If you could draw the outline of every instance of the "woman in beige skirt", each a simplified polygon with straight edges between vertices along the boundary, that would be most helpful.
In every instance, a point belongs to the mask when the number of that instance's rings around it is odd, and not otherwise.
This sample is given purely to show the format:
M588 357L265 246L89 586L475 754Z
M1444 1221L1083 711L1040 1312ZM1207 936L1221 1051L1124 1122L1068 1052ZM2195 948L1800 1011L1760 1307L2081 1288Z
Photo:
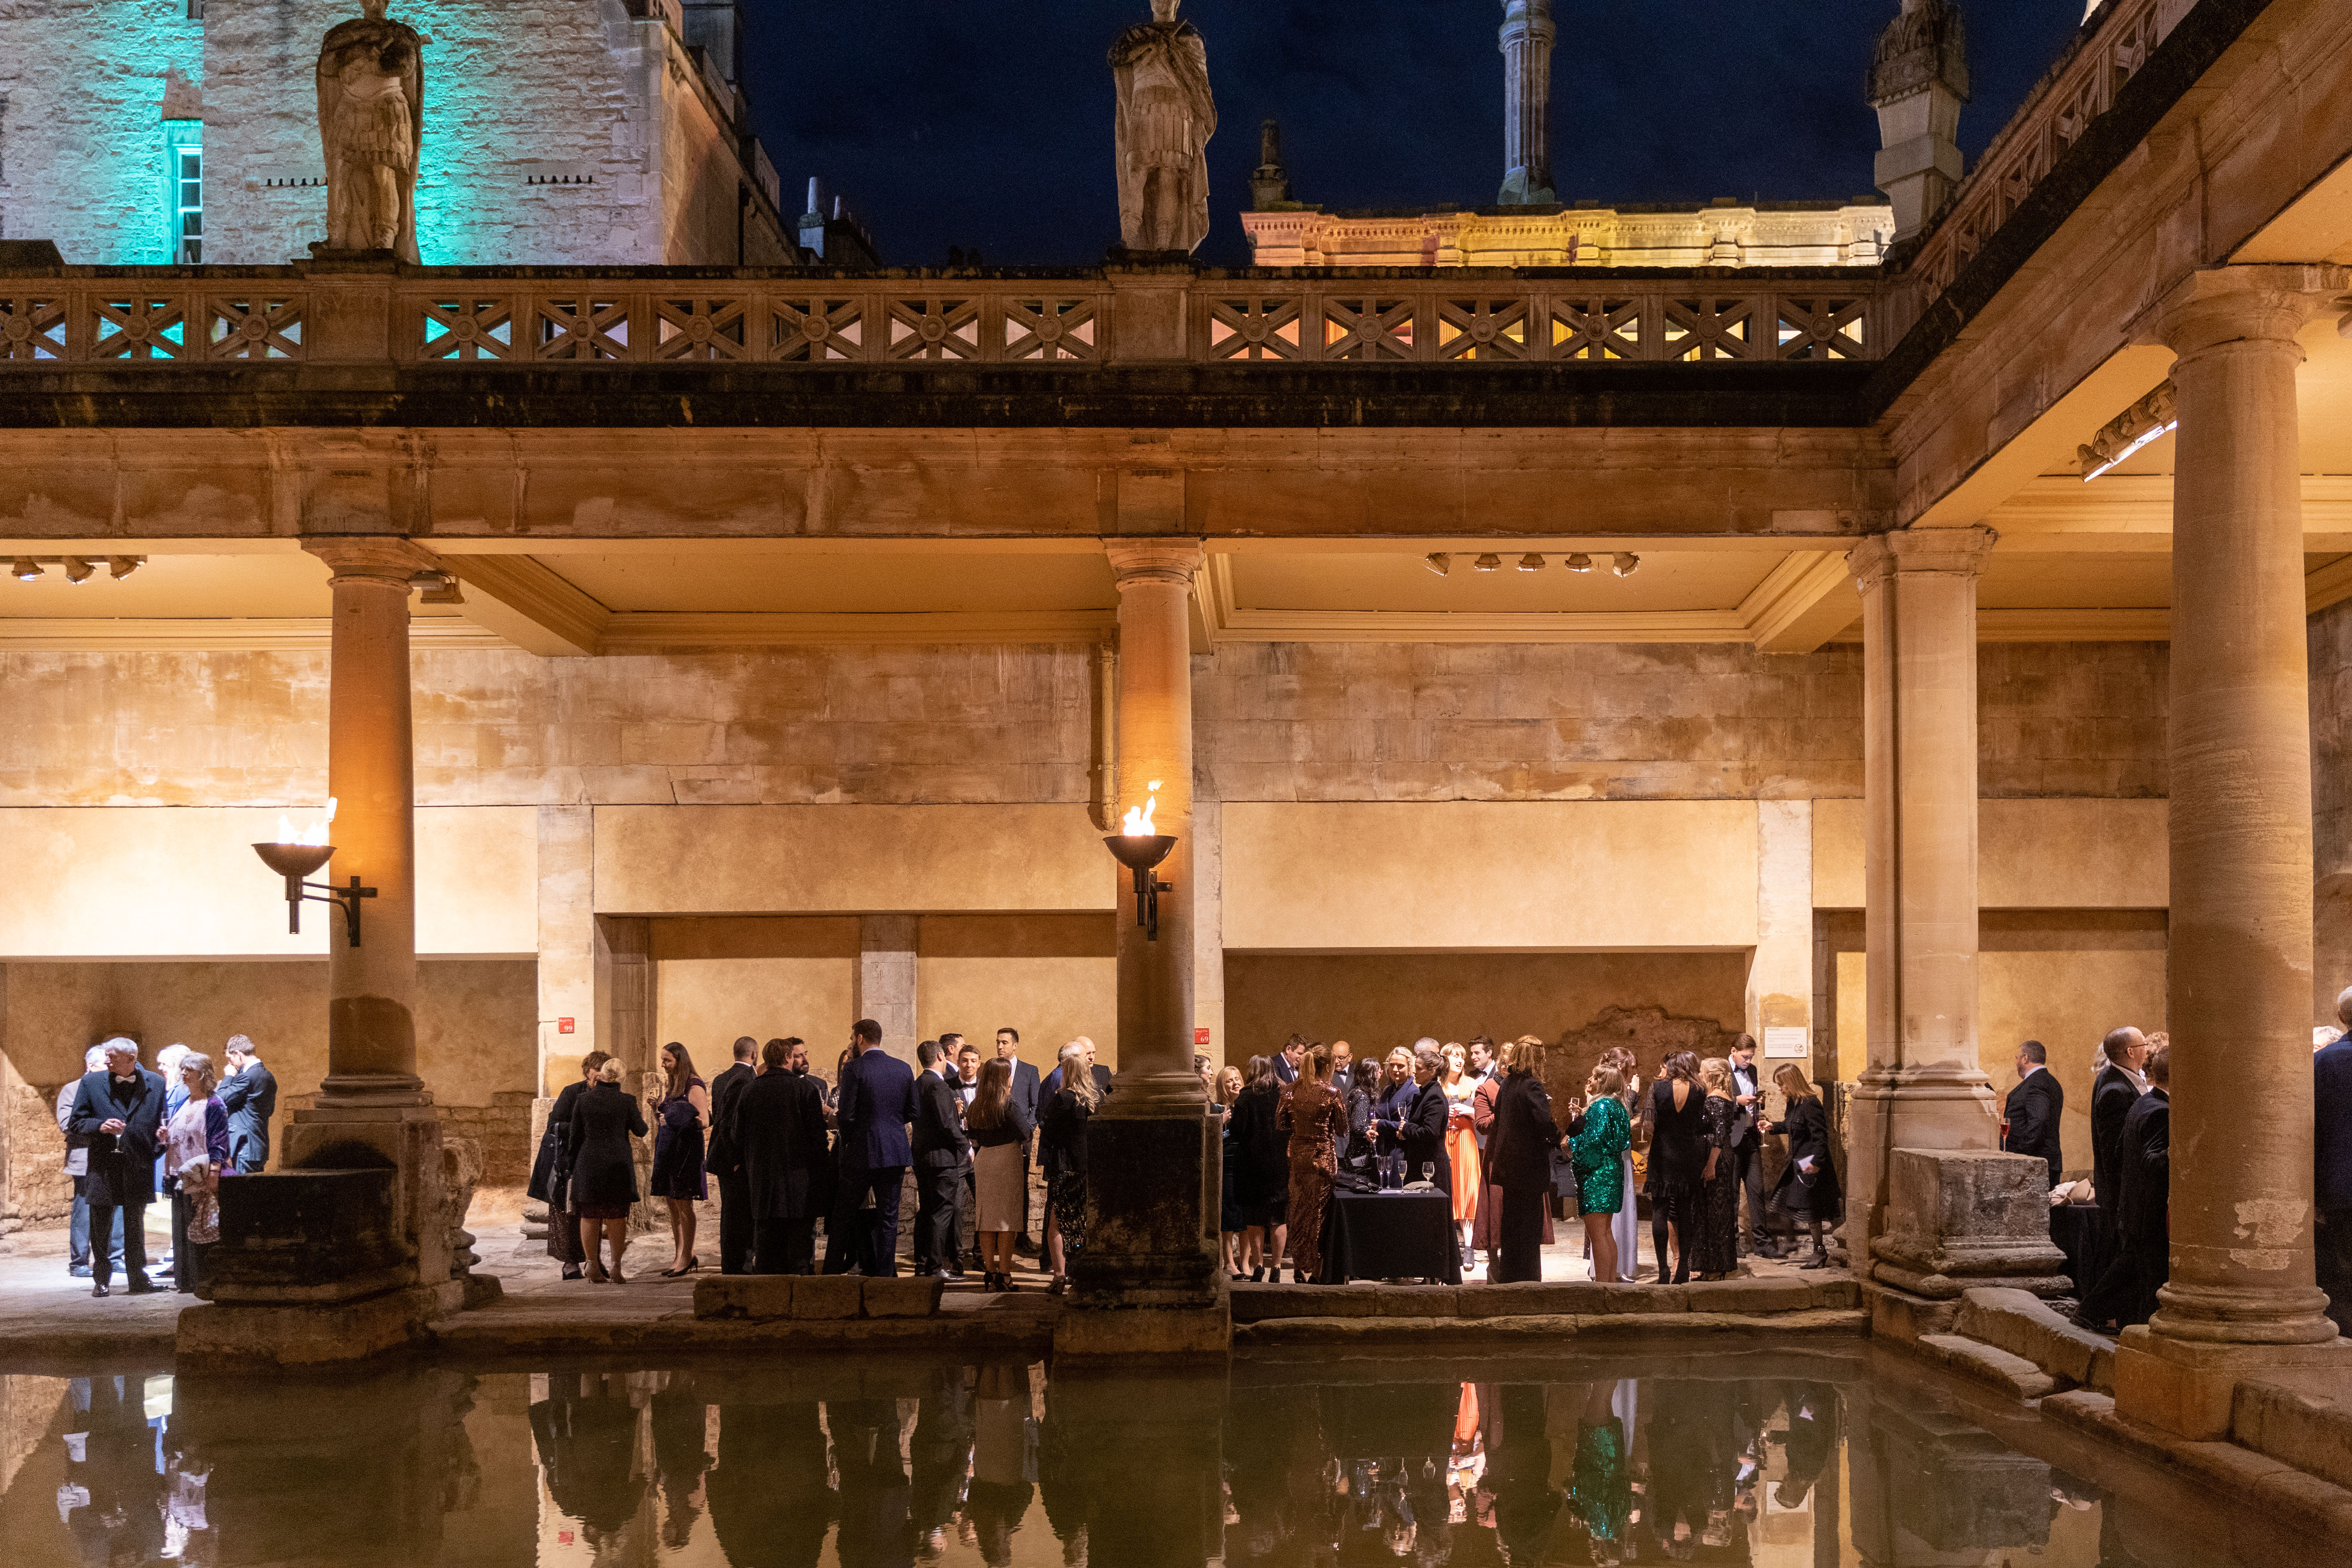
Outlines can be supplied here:
M983 1289L1011 1292L1015 1237L1024 1226L1026 1205L1026 1174L1024 1155L1033 1129L1027 1115L1011 1100L1011 1062L999 1059L983 1064L974 1099L965 1113L965 1128L973 1149L976 1210L975 1235L983 1257Z

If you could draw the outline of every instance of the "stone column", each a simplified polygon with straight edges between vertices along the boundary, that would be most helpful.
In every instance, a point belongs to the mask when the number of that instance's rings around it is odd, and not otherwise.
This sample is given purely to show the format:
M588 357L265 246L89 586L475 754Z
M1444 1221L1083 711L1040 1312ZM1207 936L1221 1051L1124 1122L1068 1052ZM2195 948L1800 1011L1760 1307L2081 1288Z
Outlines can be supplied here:
M1868 1064L1850 1100L1846 1241L1859 1263L1882 1230L1893 1149L1990 1150L1998 1145L1994 1097L1978 1059L1978 765L1976 608L1978 575L1996 536L1979 528L1905 531L1871 537L1851 557L1864 606L1865 854Z
M854 1010L859 1018L872 1018L882 1026L882 1045L890 1054L912 1064L919 1036L917 1013L919 917L911 915L867 915L860 918L858 966L856 978Z
M1769 1028L1803 1028L1809 1047L1812 1042L1813 931L1811 801L1758 801L1758 942L1748 972L1746 1002L1746 1028L1760 1044L1757 1066L1767 1085L1778 1061L1760 1053ZM1811 1060L1802 1062L1810 1077L1818 1076Z
M2179 356L2169 740L2171 927L2167 961L2173 1163L2170 1279L2152 1323L2127 1331L2116 1364L2119 1410L2193 1439L2226 1435L2232 1388L2242 1374L2341 1363L2313 1268L2313 1079L2310 1068L2312 815L2298 408L2299 330L2345 281L2337 268L2227 268L2194 275L2164 302L2157 331Z
M1105 542L1121 592L1117 776L1120 809L1142 805L1157 780L1156 827L1178 841L1157 875L1173 888L1160 896L1157 940L1138 923L1132 876L1105 854L1104 871L1118 886L1119 1062L1115 1091L1090 1125L1088 1166L1094 1229L1075 1270L1078 1308L1057 1331L1057 1352L1117 1354L1223 1351L1231 1342L1215 1247L1219 1170L1201 1085L1192 1069L1194 866L1192 811L1193 765L1189 595L1202 553L1198 540L1160 538Z
M1552 58L1556 31L1551 14L1551 0L1504 0L1505 19L1500 32L1500 47L1506 61L1506 177L1498 196L1498 205L1547 205L1556 202L1549 166L1549 105Z

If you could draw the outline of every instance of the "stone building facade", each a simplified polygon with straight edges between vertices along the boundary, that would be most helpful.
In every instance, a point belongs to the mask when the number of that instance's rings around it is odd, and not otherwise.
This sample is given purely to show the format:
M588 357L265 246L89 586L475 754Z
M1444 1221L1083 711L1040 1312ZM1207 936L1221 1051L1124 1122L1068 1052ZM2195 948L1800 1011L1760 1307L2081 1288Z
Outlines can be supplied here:
M778 176L752 135L735 62L737 8L660 0L539 0L487 6L454 0L413 0L395 14L427 36L418 238L426 265L694 264L790 265L799 255L782 216ZM346 0L5 0L0 28L11 46L0 60L0 237L53 240L69 264L268 264L303 258L324 235L326 199L312 72L320 38L355 10Z

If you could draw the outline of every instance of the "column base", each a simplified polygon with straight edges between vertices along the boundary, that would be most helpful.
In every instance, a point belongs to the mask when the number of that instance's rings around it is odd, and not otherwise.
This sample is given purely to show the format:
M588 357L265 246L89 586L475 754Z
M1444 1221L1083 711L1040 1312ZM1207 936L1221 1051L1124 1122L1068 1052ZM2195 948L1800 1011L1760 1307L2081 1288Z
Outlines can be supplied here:
M1111 1308L1067 1307L1055 1323L1053 1352L1057 1367L1064 1360L1150 1361L1157 1364L1171 1357L1222 1361L1231 1355L1233 1321L1227 1304L1205 1308Z
M1120 1106L1117 1094L1089 1125L1087 1145L1090 1226L1084 1248L1072 1262L1072 1308L1081 1312L1112 1313L1142 1311L1225 1313L1227 1291L1216 1254L1222 1173L1214 1125L1200 1103L1168 1115Z
M431 1286L448 1280L454 1271L449 1223L445 1214L445 1173L442 1129L435 1108L429 1104L312 1107L292 1113L282 1147L285 1171L385 1165L396 1172L393 1220L397 1237L410 1250L414 1272L405 1282Z
M184 1310L177 1322L175 1351L183 1364L225 1372L320 1367L364 1362L419 1342L433 1320L464 1309L466 1288L462 1282L446 1282L436 1287L410 1287L355 1301L321 1305L202 1305Z
M2125 1329L2116 1354L2116 1410L2123 1416L2193 1441L2221 1441L2230 1437L2235 1387L2243 1380L2285 1381L2339 1397L2352 1393L2352 1340L2341 1339L2324 1344L2230 1345L2178 1341L2159 1335L2144 1324Z

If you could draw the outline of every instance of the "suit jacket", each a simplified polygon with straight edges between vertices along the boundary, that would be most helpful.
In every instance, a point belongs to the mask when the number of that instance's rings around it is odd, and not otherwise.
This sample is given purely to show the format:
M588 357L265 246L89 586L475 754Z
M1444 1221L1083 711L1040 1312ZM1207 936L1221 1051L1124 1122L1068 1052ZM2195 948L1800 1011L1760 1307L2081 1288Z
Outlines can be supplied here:
M738 1061L715 1075L709 1086L710 1131L706 1152L706 1167L712 1174L730 1178L741 1173L740 1149L734 1144L727 1118L733 1099L752 1082L758 1074L750 1063Z
M971 1147L963 1131L956 1094L939 1073L928 1068L915 1079L916 1114L913 1120L912 1149L917 1167L926 1170L955 1169L962 1165Z
M2008 1096L2004 1113L2010 1128L2004 1146L2011 1153L2042 1157L2047 1163L2053 1187L2061 1180L2063 1163L2060 1128L2064 1099L2063 1086L2045 1067L2031 1072Z
M1549 1190L1552 1184L1551 1153L1560 1143L1561 1134L1551 1110L1548 1091L1540 1077L1526 1072L1507 1077L1496 1098L1487 1168L1489 1184L1507 1189Z
M1277 1080L1285 1084L1295 1083L1297 1078L1297 1068L1293 1067L1285 1054L1277 1050L1273 1058L1272 1067Z
M60 1131L66 1135L67 1152L63 1168L69 1176L82 1176L87 1174L89 1139L72 1131L70 1124L72 1110L79 1097L80 1083L78 1078L61 1086L54 1104L54 1116Z
M1410 1077L1400 1085L1377 1090L1371 1096L1371 1112L1373 1122L1389 1124L1377 1127L1374 1137L1377 1152L1382 1155L1397 1152L1401 1145L1397 1126L1404 1120L1417 1090L1417 1086Z
M2137 1079L2112 1062L2099 1072L2093 1088L2092 1125L2095 1191L2100 1206L2113 1216L2117 1197L2118 1167L2116 1163L2116 1147L2124 1121L2142 1092Z
M274 1114L278 1086L265 1063L256 1060L244 1069L220 1081L216 1093L228 1115L231 1160L240 1167L250 1164L257 1169L267 1158L269 1147L269 1123Z
M1065 1073L1058 1066L1042 1083L1039 1092L1040 1105L1049 1104L1064 1085ZM1091 1068L1091 1074L1099 1096L1108 1096L1112 1088L1112 1075L1110 1069L1097 1063ZM1041 1112L1038 1124L1042 1131L1043 1120Z
M1010 1091L1011 1101L1021 1108L1030 1126L1034 1129L1043 1102L1039 1072L1034 1066L1016 1058L1013 1062Z
M1756 1127L1758 1106L1738 1106L1732 1130L1730 1148L1736 1152L1760 1147L1761 1138ZM1752 1063L1744 1068L1735 1065L1730 1068L1735 1085L1734 1097L1759 1094L1759 1079Z
M1443 1087L1433 1079L1428 1085L1417 1087L1407 1107L1400 1140L1407 1163L1406 1181L1420 1180L1422 1165L1433 1164L1432 1178L1438 1186L1450 1192L1451 1164L1444 1144L1449 1110Z
M745 1185L755 1215L767 1218L812 1219L829 1213L833 1196L832 1168L828 1159L823 1092L815 1078L774 1070L758 1076L730 1097L728 1112L730 1140L741 1156Z
M105 1068L83 1076L68 1121L68 1133L89 1139L87 1195L92 1207L143 1205L153 1200L166 1092L162 1076L142 1066L130 1082L118 1087ZM117 1119L126 1123L122 1132L109 1135L99 1131L104 1121Z
M908 1166L913 1159L907 1129L917 1114L913 1073L908 1064L878 1047L870 1047L854 1058L842 1073L835 1107L839 1136L835 1152L843 1171L860 1172Z
M2322 1215L2352 1215L2352 1034L2347 1034L2315 1055L2316 1132L2315 1198Z
M2118 1237L2124 1245L2164 1246L2168 1237L2169 1106L2167 1090L2154 1087L2133 1104L2120 1130L2116 1155L2119 1188L2116 1212Z

